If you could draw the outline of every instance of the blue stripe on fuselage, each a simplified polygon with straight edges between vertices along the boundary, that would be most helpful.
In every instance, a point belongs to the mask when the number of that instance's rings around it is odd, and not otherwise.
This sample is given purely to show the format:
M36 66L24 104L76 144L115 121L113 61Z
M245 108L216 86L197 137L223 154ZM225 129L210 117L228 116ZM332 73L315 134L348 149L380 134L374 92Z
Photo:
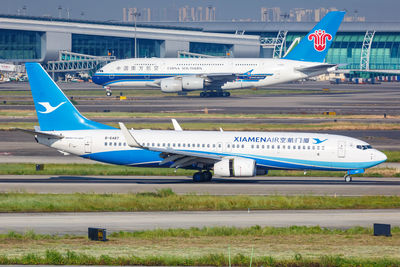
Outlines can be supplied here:
M351 169L362 169L371 167L377 165L383 161L365 162L331 162L317 161L283 158L247 154L233 153L218 153L199 151L190 151L193 152L207 154L226 156L228 155L232 156L236 156L254 159L259 167L262 167L268 169L278 169L321 170L335 170L339 171L341 170L345 171ZM125 150L101 152L83 155L82 157L102 162L110 163L119 165L148 166L158 167L158 162L163 160L159 155L162 153L152 151L137 149L133 150ZM171 164L166 164L159 167L168 167Z

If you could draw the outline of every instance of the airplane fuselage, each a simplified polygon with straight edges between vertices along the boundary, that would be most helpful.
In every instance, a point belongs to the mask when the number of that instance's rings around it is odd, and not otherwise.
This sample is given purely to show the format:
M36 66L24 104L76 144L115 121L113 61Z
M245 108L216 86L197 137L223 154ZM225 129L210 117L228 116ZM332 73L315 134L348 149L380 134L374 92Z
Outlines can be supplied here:
M140 144L149 148L161 148L200 153L207 155L218 155L225 158L234 157L253 159L256 164L257 170L280 169L307 170L341 170L345 171L369 168L386 160L386 156L363 141L353 138L337 135L309 133L269 132L226 132L204 131L169 131L147 130L130 130ZM61 139L50 139L38 136L38 142L56 149L90 159L102 162L123 165L149 167L170 167L171 163L159 164L164 160L160 156L161 152L129 147L120 129L110 130L51 131L50 134L60 134L65 137ZM206 167L193 165L186 167L190 169L203 168Z
M108 64L99 70L92 78L94 83L107 87L119 87L117 86L136 88L155 88L160 87L160 81L167 78L198 77L213 78L213 76L235 74L235 79L222 84L220 89L237 89L258 87L262 87L303 79L311 76L298 70L309 67L320 66L321 63L299 61L282 59L246 58L141 58L133 59L119 60ZM187 86L183 84L182 91L203 90L207 86L198 86L195 84ZM312 75L316 75L326 72L317 72Z

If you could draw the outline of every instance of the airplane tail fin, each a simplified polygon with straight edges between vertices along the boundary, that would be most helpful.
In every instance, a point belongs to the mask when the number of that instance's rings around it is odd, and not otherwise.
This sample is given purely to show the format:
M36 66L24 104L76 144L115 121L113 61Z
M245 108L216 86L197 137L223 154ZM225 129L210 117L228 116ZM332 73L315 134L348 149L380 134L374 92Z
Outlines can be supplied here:
M80 114L80 113L42 67L39 63L26 63L26 67L32 94L41 131L77 130L102 129L115 129L115 128L89 120Z
M344 11L332 11L327 14L300 42L297 46L293 48L293 49L284 59L303 61L318 62L323 62L330 47L332 43L340 25L344 17L345 13Z

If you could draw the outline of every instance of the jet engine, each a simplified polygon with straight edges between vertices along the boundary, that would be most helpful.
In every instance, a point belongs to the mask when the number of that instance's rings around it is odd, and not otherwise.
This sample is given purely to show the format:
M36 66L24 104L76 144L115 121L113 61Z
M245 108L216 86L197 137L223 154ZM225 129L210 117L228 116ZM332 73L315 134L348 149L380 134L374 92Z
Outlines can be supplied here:
M235 157L233 158L225 158L222 160L214 164L214 173L216 176L229 177L251 177L256 175L256 165L254 160L245 158Z
M182 81L178 79L162 79L160 85L162 93L163 92L168 93L181 92L182 90Z
M197 90L204 89L205 84L205 80L204 78L192 77L182 77L182 85L183 89L192 90Z

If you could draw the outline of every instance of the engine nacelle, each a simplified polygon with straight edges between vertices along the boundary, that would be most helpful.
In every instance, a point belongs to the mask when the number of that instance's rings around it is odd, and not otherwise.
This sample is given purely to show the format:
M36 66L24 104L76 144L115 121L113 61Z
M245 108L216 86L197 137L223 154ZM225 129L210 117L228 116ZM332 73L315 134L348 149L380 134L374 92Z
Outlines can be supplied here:
M204 89L205 81L205 79L196 77L182 77L182 85L183 89L192 90L197 90Z
M162 93L163 92L168 93L181 92L182 90L182 81L178 79L162 79L160 85Z
M226 158L214 164L214 173L216 176L229 177L251 177L256 175L256 165L254 160L245 158L235 157L233 158Z

